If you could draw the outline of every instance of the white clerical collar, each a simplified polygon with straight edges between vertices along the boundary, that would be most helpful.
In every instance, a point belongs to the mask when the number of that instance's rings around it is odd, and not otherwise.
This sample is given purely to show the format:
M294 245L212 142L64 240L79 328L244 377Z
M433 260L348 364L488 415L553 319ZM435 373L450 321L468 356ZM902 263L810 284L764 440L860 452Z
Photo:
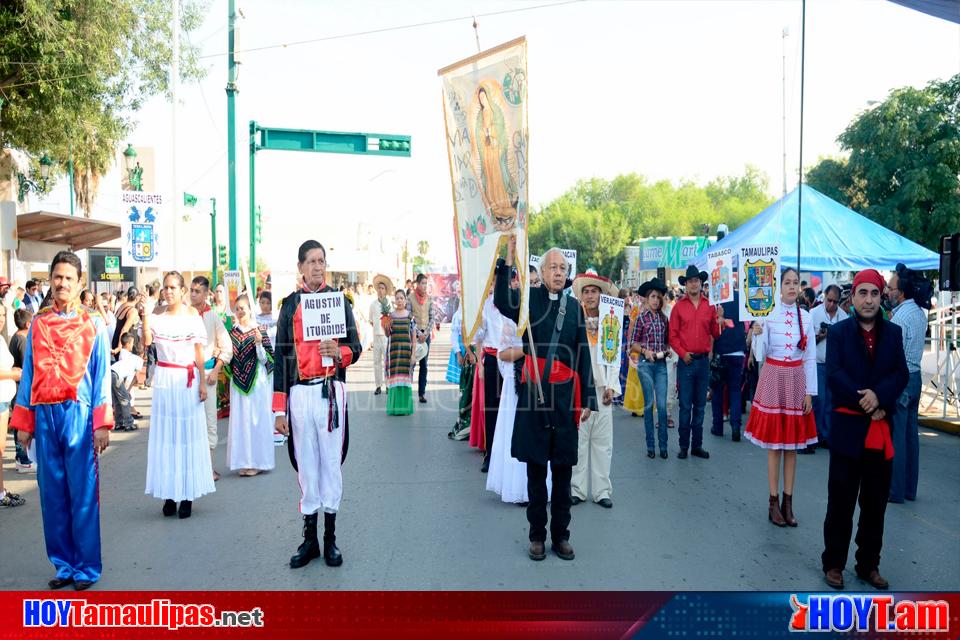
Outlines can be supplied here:
M548 296L550 300L559 300L559 295L561 294L557 293L548 292Z

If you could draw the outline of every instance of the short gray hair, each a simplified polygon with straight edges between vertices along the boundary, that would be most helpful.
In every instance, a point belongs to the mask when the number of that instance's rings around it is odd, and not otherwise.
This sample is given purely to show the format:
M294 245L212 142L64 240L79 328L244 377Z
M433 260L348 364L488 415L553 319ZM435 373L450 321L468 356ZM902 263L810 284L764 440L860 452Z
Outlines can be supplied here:
M557 247L552 247L542 254L539 265L543 265L545 263L549 254L555 252L559 254L563 259L564 263L569 271L570 264L566 256L563 252L563 250Z

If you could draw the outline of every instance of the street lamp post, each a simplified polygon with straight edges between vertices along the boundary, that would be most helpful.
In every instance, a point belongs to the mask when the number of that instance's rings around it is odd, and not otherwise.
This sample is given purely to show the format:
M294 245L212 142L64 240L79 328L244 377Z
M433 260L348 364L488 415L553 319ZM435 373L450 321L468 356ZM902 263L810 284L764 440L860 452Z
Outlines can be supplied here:
M125 168L127 172L128 181L133 191L142 191L142 179L143 167L136 161L137 152L129 142L127 148L123 153Z

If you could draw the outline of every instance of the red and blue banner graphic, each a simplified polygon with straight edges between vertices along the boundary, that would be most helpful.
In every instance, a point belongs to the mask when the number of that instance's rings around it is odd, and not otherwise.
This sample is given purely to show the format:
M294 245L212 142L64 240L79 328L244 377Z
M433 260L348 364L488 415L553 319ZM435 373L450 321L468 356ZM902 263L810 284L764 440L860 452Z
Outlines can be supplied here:
M207 638L368 638L599 638L786 638L809 634L842 634L860 638L941 638L955 640L960 634L960 595L956 593L844 593L491 592L90 592L6 592L0 603L0 640L39 638Z

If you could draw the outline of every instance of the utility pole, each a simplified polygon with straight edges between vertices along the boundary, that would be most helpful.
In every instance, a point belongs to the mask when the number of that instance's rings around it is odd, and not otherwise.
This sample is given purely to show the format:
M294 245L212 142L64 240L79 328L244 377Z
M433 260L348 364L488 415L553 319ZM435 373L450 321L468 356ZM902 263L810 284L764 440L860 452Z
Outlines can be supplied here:
M175 218L178 204L177 172L178 168L177 155L177 117L178 103L180 48L180 0L172 0L172 22L171 26L172 38L171 90L172 98L171 133L172 140L171 159L171 207ZM173 253L173 266L178 268L177 241L175 232L172 237Z
M237 214L236 153L235 99L237 91L236 80L235 39L235 25L236 19L235 0L228 0L228 82L226 88L227 97L228 177L228 223L229 269L234 270L238 268Z
M210 197L211 207L211 252L212 264L211 275L212 285L215 289L218 281L218 271L217 238L216 209L216 198Z

